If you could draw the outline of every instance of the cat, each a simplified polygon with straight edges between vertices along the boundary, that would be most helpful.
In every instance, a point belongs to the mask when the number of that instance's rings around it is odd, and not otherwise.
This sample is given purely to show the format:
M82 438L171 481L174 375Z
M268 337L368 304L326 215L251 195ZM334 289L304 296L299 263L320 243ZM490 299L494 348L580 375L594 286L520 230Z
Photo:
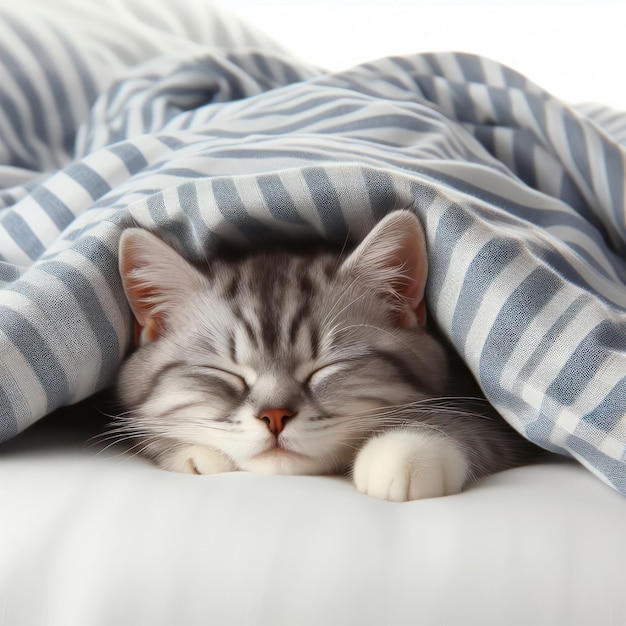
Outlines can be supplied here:
M321 248L312 253L265 249L236 255L210 258L202 266L192 264L162 240L144 229L129 228L120 240L120 271L126 296L136 320L138 349L127 359L118 376L117 392L124 411L117 420L117 434L135 438L138 448L166 470L206 475L239 470L277 474L348 473L359 491L385 500L402 501L455 494L482 476L529 462L533 448L483 401L465 400L473 379L443 340L427 329L424 293L428 270L426 246L420 222L412 212L400 209L385 216L351 253Z

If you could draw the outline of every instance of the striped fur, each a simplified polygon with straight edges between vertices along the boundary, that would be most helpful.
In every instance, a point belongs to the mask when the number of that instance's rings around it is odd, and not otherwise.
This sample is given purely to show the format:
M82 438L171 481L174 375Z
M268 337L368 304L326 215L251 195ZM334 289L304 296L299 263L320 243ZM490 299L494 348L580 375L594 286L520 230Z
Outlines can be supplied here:
M130 304L141 327L141 348L128 360L119 377L119 393L126 410L116 422L116 433L136 439L136 446L168 470L211 473L238 469L274 473L327 473L351 471L358 488L375 496L401 500L454 493L475 478L527 461L529 446L500 419L466 407L467 399L448 397L469 388L468 371L450 372L449 358L443 346L407 312L421 306L426 272L422 230L413 214L400 210L383 219L354 252L344 258L336 252L291 253L274 250L248 253L237 259L210 258L206 265L196 269L165 244L143 231L129 230L122 239L120 254L123 280ZM274 432L266 412L280 408L287 417Z

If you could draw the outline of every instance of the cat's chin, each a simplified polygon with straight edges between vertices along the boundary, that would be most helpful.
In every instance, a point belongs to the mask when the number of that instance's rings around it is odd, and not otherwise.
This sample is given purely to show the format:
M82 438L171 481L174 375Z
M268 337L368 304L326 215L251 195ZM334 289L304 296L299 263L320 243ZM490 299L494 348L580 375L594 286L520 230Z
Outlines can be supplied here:
M313 458L280 448L275 448L261 453L248 459L240 464L242 470L263 474L302 475L321 474L323 471L319 463Z

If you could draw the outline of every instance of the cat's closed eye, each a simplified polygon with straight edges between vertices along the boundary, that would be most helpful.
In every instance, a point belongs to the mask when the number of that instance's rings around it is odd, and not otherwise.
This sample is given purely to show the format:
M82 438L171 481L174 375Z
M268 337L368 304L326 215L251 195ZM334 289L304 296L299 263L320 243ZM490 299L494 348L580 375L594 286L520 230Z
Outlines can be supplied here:
M248 391L248 386L246 380L241 376L235 373L225 369L212 366L202 365L193 365L185 372L184 376L196 382L199 389L205 388L210 389L221 387L223 392L227 393L231 392L239 395L244 394Z
M242 391L248 391L248 384L243 376L223 368L210 365L203 365L201 366L195 366L198 372L207 376L217 377L229 384L230 384Z
M351 361L343 360L345 361L338 361L321 366L310 373L305 380L305 384L311 387L314 387L330 377L338 374L355 364Z

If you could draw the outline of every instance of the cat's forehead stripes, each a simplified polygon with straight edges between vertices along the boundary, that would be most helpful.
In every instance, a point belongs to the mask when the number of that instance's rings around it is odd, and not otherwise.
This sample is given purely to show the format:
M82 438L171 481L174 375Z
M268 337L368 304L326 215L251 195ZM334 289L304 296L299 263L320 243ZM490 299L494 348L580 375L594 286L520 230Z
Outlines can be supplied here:
M254 255L242 263L234 263L227 265L228 275L222 283L221 291L233 314L236 325L241 327L244 341L248 342L251 348L275 356L280 352L292 349L298 342L305 342L311 352L307 356L317 357L319 353L320 333L315 323L313 313L316 298L320 289L328 280L332 264L321 265L306 257L299 258L280 254ZM228 340L228 352L234 363L240 357L242 346L238 345L238 332L234 329Z
M232 308L235 318L240 324L244 330L247 336L247 338L252 345L254 349L259 349L259 342L255 330L251 321L247 319L241 307L235 304Z
M296 343L297 336L305 320L311 313L311 304L308 298L303 302L302 302L293 317L289 326L289 341L292 345Z
M282 313L290 305L289 298L295 298L289 282L290 276L283 264L269 262L268 258L260 257L249 277L251 290L253 282L257 284L258 294L257 309L262 345L272 353L276 352L282 324Z
M320 347L320 333L317 325L309 325L309 338L311 346L311 351L313 359L317 359L319 357Z
M302 293L309 296L313 293L314 287L313 281L304 268L300 267L299 270L304 273L299 274L299 286Z
M239 292L239 288L240 276L236 275L232 276L226 285L223 296L228 300L232 300L235 299Z
M332 281L336 276L338 269L340 265L340 261L339 258L334 260L328 260L322 264L322 270L325 277L327 281Z
M236 364L238 363L236 340L235 334L231 332L228 337L228 342L229 356L232 362Z

